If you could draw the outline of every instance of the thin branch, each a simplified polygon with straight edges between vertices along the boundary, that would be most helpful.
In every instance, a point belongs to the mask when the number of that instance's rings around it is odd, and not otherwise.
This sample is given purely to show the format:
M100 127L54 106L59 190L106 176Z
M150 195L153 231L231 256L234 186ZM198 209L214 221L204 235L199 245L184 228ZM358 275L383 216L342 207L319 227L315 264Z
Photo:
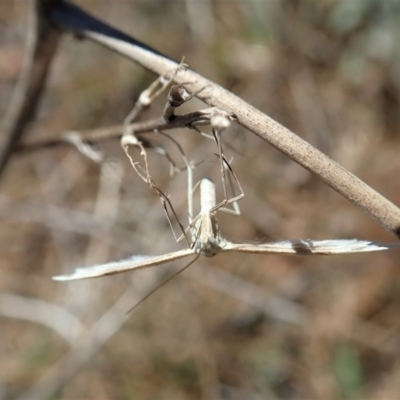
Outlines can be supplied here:
M110 226L110 222L105 219L100 220L92 216L94 215L81 211L72 210L49 204L42 204L35 202L18 202L4 195L0 195L0 219L13 222L15 221L41 224L50 229L61 230L65 232L69 232L93 236L101 240L127 252L132 251L132 241L135 239L132 232L120 227Z
M50 25L46 14L51 6L61 0L31 0L31 9L29 22L25 63L22 72L6 115L1 127L1 135L3 142L0 151L0 178L18 142L24 133L27 126L34 116L42 92L46 82L50 65L56 50L57 45L60 36L60 32Z
M40 300L3 293L0 296L0 316L16 319L24 320L45 326L55 331L71 345L75 342L77 338L84 332L84 327L79 320L75 316L65 309L57 305Z
M58 361L50 368L24 393L17 400L39 399L43 400L52 398L57 391L78 373L83 367L103 346L121 327L130 316L126 312L134 301L140 297L148 287L146 286L141 290L139 295L131 284L108 311L103 314L93 326L85 331L82 336L75 341L65 356Z
M272 145L305 168L317 175L327 184L371 217L389 232L400 238L400 209L337 163L274 120L228 91L191 70L187 69L176 74L174 81L185 86L191 92L209 105L232 112L238 117L238 123ZM52 22L61 28L71 31L83 37L91 39L133 60L147 69L164 76L174 70L179 64L127 35L91 16L75 6L66 2L56 3L49 14Z
M127 126L123 125L117 125L108 127L84 130L80 131L68 131L58 138L46 140L41 140L27 141L19 145L15 150L19 152L25 152L36 151L40 149L45 149L65 145L71 146L71 134L79 134L80 141L92 144L110 140L121 139L126 128L138 135L164 130L165 131L180 128L194 128L198 125L205 125L210 123L210 118L217 113L223 112L213 107L188 113L183 115L174 115L173 120L168 121L163 117L153 119L146 121L135 122ZM140 141L144 141L144 137L140 137Z

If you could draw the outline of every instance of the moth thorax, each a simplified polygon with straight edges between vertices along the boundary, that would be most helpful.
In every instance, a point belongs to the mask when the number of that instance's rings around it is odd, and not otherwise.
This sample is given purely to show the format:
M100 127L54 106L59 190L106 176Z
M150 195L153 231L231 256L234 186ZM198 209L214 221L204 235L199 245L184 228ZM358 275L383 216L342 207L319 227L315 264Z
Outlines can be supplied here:
M201 210L202 214L203 213L211 211L215 206L216 204L216 196L215 187L214 183L210 180L206 178L201 180L200 187Z

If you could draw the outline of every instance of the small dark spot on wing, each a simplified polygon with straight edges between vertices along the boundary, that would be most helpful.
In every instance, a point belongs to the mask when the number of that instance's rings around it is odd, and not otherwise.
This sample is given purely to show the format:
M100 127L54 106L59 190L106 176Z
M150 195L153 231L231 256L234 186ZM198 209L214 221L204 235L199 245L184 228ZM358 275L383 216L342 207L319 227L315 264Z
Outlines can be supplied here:
M294 251L298 254L303 255L308 255L313 254L313 249L314 251L315 247L310 240L300 240L296 241L291 241L292 247Z

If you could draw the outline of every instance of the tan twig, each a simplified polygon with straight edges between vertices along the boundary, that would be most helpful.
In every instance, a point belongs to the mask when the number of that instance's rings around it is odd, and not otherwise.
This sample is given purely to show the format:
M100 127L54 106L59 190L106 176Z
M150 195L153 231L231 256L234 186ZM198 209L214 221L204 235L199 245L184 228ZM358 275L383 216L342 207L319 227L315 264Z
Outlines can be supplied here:
M240 124L268 142L296 162L317 175L327 184L371 217L390 233L400 237L400 209L337 163L265 114L251 106L233 94L191 70L177 72L174 81L187 87L190 92L198 92L197 97L212 106L231 111L236 115ZM87 14L77 7L67 3L63 2L55 5L50 15L51 21L61 28L77 33L81 36L91 39L133 60L158 75L163 75L177 67L178 63L162 55L158 52Z

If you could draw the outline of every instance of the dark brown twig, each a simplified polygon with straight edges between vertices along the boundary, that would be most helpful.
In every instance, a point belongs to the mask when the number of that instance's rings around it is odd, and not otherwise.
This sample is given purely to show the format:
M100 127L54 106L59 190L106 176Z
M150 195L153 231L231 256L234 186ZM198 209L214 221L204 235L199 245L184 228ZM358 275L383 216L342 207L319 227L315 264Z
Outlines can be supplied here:
M25 63L11 102L10 106L1 127L1 136L3 141L0 151L0 177L1 177L8 162L15 149L18 142L24 133L27 125L32 119L37 108L40 97L44 87L51 62L55 53L58 41L61 33L51 25L47 16L49 9L60 0L31 0L31 9L28 33Z

